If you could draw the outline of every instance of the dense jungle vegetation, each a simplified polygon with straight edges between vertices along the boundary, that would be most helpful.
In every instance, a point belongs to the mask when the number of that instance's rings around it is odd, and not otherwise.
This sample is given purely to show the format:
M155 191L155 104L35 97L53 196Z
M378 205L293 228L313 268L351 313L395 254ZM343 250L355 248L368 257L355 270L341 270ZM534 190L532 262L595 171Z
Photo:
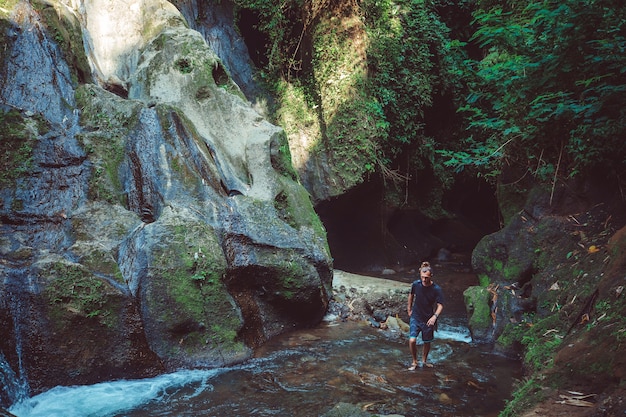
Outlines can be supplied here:
M286 127L288 134L316 126L317 149L336 159L344 177L354 175L353 184L374 172L393 179L406 180L428 174L444 189L462 175L478 176L495 184L505 168L520 178L527 176L549 185L558 180L594 174L623 180L626 172L626 76L626 7L621 0L366 0L358 1L300 0L237 0L239 17L254 21L256 44L249 41L251 34L244 35L259 68L259 75L278 99L274 114L278 123ZM358 154L361 168L346 167L346 156Z

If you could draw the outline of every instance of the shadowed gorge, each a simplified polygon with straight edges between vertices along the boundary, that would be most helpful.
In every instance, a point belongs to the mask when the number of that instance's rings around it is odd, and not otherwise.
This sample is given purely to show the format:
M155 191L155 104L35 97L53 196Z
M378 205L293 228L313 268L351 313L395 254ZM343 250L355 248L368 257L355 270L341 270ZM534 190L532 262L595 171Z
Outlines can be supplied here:
M472 0L252 1L124 0L0 0L0 415L8 409L19 417L61 417L153 415L303 415L355 417L379 415L482 415L486 417L619 416L626 412L624 345L626 338L626 94L626 9L619 0ZM422 261L430 261L447 299L433 348L434 369L407 370L408 291Z

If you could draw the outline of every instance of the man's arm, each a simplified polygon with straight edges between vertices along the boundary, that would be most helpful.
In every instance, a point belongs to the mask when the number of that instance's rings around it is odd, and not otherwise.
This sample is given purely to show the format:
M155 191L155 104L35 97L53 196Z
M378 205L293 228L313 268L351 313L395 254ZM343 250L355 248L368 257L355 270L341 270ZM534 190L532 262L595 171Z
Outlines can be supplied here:
M443 310L443 304L439 303L437 303L435 312L428 321L427 324L429 326L434 326L434 325L438 319L439 316Z
M411 316L412 310L413 298L414 296L412 292L410 294L409 292L407 307L407 312L409 317Z
M437 306L434 314L438 317L442 312L443 310L443 304L439 303L437 303Z

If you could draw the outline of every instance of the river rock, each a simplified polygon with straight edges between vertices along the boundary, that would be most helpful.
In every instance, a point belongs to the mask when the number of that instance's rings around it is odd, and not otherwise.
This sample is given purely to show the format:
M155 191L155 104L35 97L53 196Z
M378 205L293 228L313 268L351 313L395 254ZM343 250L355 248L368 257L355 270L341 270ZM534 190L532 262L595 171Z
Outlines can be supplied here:
M357 405L345 403L339 403L326 413L325 413L320 417L371 417L375 416L388 417L405 417L397 414L384 415L380 414L372 414L367 412L363 410Z
M326 413L325 413L320 417L369 417L372 415L364 411L360 407L356 405L345 403L339 403Z

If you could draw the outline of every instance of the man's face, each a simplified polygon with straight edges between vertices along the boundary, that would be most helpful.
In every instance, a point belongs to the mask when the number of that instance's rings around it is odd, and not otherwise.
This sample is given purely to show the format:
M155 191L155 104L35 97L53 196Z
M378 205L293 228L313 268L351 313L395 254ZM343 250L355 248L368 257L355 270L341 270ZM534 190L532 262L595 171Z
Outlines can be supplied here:
M431 271L427 270L422 270L421 272L420 270L420 275L423 285L429 286L432 282L431 279Z

